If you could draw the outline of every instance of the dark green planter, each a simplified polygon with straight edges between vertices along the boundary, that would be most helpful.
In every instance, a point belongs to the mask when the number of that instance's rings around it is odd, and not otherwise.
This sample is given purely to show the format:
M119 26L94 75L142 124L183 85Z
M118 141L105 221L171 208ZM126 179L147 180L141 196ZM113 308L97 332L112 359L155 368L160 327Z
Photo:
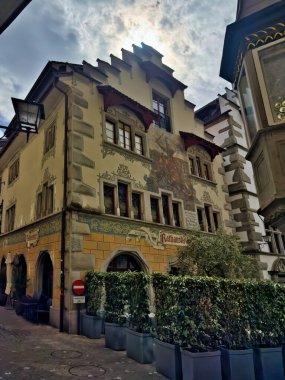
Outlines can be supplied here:
M97 316L93 316L85 314L81 314L81 334L91 339L98 339L101 337L102 325L102 320L101 318Z
M182 366L183 380L222 380L221 361L220 359L221 355L221 351L203 352L194 353L186 350L181 350Z
M254 360L255 374L256 380L285 380L283 365L282 356L282 347L276 347L274 348L254 348Z
M117 325L119 324L105 322L105 346L114 350L125 350L126 348L126 328L125 326Z
M154 344L155 342L154 348L156 364L156 370L160 373L166 377L171 380L182 380L182 374L181 355L179 346L167 343L154 339Z
M136 332L130 329L126 329L126 344L127 356L142 364L152 363L154 361L153 346L153 337L149 334Z
M0 294L0 306L5 306L7 301L7 295L5 293L1 293L3 294Z
M226 349L221 349L221 354L222 374L223 380L255 380L254 364L253 359L253 349L234 350Z

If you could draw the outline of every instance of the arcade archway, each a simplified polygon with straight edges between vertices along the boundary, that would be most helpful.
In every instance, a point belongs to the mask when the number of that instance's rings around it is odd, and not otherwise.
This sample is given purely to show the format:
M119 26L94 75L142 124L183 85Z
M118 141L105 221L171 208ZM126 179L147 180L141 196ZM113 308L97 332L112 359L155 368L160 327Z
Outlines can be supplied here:
M13 261L12 272L13 294L13 298L15 299L19 299L23 296L26 295L27 281L27 266L25 258L26 257L22 254L18 254L20 255L16 255Z
M42 295L46 296L47 298L52 299L53 295L53 264L50 255L48 251L44 251L40 253L37 264L36 271L36 291L38 298Z
M109 264L107 268L107 272L115 272L134 271L144 271L144 268L142 264L139 259L130 252L124 251L125 252L121 252L112 259Z

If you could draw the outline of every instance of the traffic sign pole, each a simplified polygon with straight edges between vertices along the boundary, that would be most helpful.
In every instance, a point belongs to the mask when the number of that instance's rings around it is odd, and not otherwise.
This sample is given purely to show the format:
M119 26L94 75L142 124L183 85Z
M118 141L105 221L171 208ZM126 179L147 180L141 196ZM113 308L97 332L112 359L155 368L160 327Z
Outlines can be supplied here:
M74 297L74 299L77 298L77 300L83 296L83 295L85 291L85 285L83 281L81 280L77 280L72 283L72 288L73 294L77 297ZM77 306L77 335L80 335L81 333L81 303L83 302L76 302Z

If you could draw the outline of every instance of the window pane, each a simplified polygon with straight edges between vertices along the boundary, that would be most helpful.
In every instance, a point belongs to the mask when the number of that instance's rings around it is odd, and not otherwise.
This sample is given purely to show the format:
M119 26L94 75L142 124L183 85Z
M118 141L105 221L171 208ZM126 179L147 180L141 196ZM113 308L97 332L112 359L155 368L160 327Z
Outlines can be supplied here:
M251 140L252 140L257 132L257 128L256 124L254 107L252 97L251 91L246 77L246 73L244 69L243 68L239 83L239 91L242 103L245 116L249 136Z
M202 173L201 162L199 157L196 157L197 171L197 175L200 177L202 177Z
M115 213L114 193L114 187L106 185L104 185L104 199L105 213L114 215Z
M213 216L215 229L217 231L219 227L219 213L215 212L213 212Z
M159 205L158 200L157 198L150 198L151 204L151 210L152 218L153 222L160 223L159 209Z
M208 164L205 164L203 165L204 169L204 177L208 180L210 180L210 174Z
M141 155L143 155L143 148L142 137L138 135L135 135L135 152Z
M171 130L170 119L168 113L168 99L164 98L159 95L155 93L153 93L153 108L154 112L158 114L160 117L159 119L155 121L155 124L159 126L160 128L170 132Z
M141 219L141 195L137 193L132 193L132 202L133 214L135 219Z
M122 124L123 123L120 123L119 130L119 137L120 145L124 148L129 150L131 149L130 132L130 127Z
M120 216L128 217L128 185L121 183L119 183L118 186L118 198L119 202Z
M205 213L206 217L207 225L208 232L213 232L212 229L211 223L210 210L210 206L206 206L205 204Z
M174 202L173 203L173 209L174 225L178 227L182 226L181 225L180 223L179 212L179 204Z
M125 126L125 148L129 150L131 149L130 131L130 128Z
M115 143L115 128L114 124L108 121L106 121L106 138L108 142Z
M170 221L169 206L169 197L166 195L162 195L162 204L164 220L164 223L170 225Z
M285 62L285 43L283 42L270 47L266 48L260 51L259 55L263 73L270 105L273 116L274 121L277 122L285 121L285 72L284 68Z
M190 158L189 157L190 169L190 173L194 175L195 175L195 170L194 159Z
M199 209L198 207L197 212L198 223L200 227L200 230L205 231L205 229L203 217L203 213L202 209Z

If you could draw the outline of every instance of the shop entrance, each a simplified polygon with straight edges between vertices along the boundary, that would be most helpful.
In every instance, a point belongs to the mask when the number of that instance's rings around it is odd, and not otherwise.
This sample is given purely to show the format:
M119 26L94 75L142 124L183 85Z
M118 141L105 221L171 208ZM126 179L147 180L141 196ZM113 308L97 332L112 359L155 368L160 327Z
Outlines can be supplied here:
M46 297L48 299L52 299L53 295L53 265L48 251L45 251L40 254L38 261L37 270L37 293L39 297L42 295Z

